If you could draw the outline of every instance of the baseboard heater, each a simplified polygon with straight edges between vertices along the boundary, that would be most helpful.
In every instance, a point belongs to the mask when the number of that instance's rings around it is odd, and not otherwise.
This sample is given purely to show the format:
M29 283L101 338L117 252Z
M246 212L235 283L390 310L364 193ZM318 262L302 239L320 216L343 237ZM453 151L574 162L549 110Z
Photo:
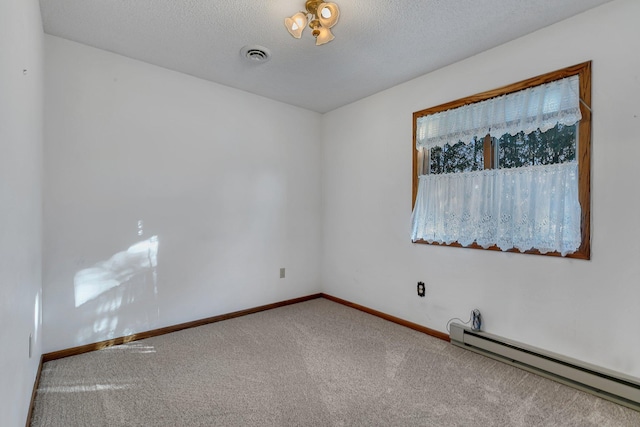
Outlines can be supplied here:
M481 354L534 373L601 397L635 410L640 412L640 379L629 376L584 362L484 332L477 332L457 323L451 323L450 328L450 338L452 344Z

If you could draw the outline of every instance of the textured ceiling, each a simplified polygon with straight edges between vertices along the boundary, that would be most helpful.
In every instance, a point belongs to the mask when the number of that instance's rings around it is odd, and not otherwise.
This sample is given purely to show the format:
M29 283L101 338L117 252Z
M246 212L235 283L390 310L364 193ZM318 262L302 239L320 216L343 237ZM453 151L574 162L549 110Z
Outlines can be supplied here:
M303 0L40 0L45 33L54 35L315 111L326 112L496 46L611 0L335 0L341 11L339 23L332 29L336 40L322 46L316 46L308 28L299 40L292 38L284 27L284 18L304 8ZM270 62L250 63L240 56L241 47L255 44L267 47L272 55Z

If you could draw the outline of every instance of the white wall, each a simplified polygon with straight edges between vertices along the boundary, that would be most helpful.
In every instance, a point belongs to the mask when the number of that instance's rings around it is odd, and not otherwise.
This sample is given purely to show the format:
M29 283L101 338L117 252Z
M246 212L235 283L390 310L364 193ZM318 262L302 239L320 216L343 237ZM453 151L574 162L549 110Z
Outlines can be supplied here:
M42 109L43 105L42 70L42 27L38 0L2 0L0 4L0 347L0 424L7 426L24 425L41 351L41 317L40 313L42 232ZM29 339L32 335L32 357L29 359Z
M467 320L473 307L481 308L487 331L635 376L640 378L640 342L635 331L640 310L640 220L640 197L636 187L640 180L640 105L640 56L638 52L640 4L637 0L619 0L324 115L323 122L323 291L443 332L449 319L456 316ZM589 60L593 60L592 230L592 257L591 261L410 244L412 112ZM427 297L416 296L416 282L426 281Z
M48 352L319 292L320 220L320 114L301 109L55 37L45 36L45 207L44 310L44 352ZM157 263L154 254L153 235L158 238ZM286 267L286 279L279 279L279 267ZM138 220L143 220L142 236L138 235Z

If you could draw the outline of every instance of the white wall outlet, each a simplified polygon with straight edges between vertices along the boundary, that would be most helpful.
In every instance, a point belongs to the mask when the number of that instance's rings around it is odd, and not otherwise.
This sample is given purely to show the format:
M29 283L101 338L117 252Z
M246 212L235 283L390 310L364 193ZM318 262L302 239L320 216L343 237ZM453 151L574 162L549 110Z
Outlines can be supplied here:
M285 268L280 268L280 278L285 278Z

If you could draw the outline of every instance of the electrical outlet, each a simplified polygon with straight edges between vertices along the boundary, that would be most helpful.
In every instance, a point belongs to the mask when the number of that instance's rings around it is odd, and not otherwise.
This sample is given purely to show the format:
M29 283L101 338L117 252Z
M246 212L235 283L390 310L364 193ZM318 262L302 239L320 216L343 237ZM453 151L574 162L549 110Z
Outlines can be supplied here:
M285 278L285 268L280 268L280 278Z
M28 351L29 358L33 357L32 356L32 335L30 332L29 336Z
M425 297L426 293L426 289L425 284L424 282L418 282L417 287L417 292L418 296L423 297Z

